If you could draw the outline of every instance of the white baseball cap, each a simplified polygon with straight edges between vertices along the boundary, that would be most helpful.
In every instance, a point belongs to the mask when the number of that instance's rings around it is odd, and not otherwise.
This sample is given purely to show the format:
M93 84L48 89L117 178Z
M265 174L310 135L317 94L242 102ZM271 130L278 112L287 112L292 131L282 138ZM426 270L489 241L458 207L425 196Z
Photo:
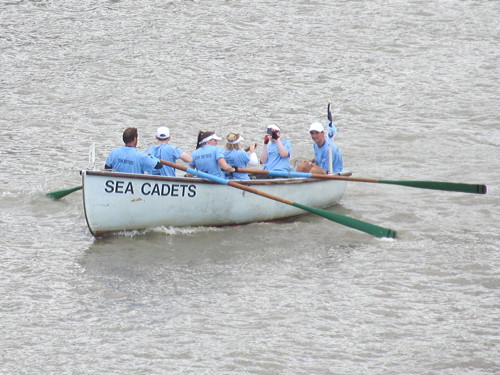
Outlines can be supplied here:
M162 140L169 138L170 134L169 129L168 127L160 127L157 129L156 136L159 139L164 139Z
M324 126L319 122L314 122L310 125L309 130L309 132L313 131L324 132Z

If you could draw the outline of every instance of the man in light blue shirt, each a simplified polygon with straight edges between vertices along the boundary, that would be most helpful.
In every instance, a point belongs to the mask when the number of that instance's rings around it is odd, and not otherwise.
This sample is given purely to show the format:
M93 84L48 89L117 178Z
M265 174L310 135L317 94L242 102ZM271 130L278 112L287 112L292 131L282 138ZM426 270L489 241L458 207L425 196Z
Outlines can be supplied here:
M160 159L175 163L179 158L185 162L189 163L193 160L190 155L179 148L175 146L168 144L171 138L169 128L167 127L160 127L157 129L156 138L159 144L149 147L146 152ZM175 176L176 174L174 168L166 165L164 165L161 169L152 171L156 175L171 176Z
M160 169L163 165L158 159L136 149L138 141L138 133L137 128L127 128L123 133L123 141L125 145L121 147L113 149L106 161L105 169L112 169L117 172L141 174L145 172L152 174L154 169Z
M326 174L330 171L329 162L329 146L326 139L323 125L319 122L313 122L310 126L309 130L313 143L314 152L315 156L314 159L306 160L297 164L297 172L303 172L315 174ZM331 141L332 154L333 173L338 173L343 171L343 161L341 153L337 146Z

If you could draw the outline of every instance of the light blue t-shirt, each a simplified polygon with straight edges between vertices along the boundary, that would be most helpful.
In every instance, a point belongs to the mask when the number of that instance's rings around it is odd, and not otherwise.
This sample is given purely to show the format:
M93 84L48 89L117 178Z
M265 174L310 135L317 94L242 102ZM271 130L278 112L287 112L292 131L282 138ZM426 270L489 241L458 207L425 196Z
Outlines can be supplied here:
M175 146L163 143L164 144L150 146L146 151L146 153L149 153L160 159L174 163L178 160L183 152L181 149ZM175 168L165 165L161 169L157 170L154 170L153 174L157 175L170 176L175 176Z
M281 142L288 152L290 156L283 158L279 153L277 142L269 142L267 149L268 154L267 156L267 160L264 167L264 170L285 171L287 172L290 171L290 158L292 151L292 146L290 141L285 140Z
M145 172L152 174L153 170L160 160L150 156L143 152L138 150L134 147L127 146L123 146L118 148L113 149L106 161L106 165L118 172L142 174Z
M225 176L218 163L219 158L224 158L224 150L219 147L211 145L204 145L196 150L191 154L193 161L189 164L200 171L219 177L224 178Z
M246 167L250 159L248 153L242 150L232 149L234 150L224 150L224 156L226 161L230 166L242 168ZM231 179L248 180L250 179L247 173L242 173L232 172L234 173L225 172L226 178Z
M323 145L320 148L314 141L313 144L315 157L314 160L316 164L329 173L329 156L328 141L325 141ZM341 153L337 146L333 142L332 144L333 173L340 173L343 169L343 161Z

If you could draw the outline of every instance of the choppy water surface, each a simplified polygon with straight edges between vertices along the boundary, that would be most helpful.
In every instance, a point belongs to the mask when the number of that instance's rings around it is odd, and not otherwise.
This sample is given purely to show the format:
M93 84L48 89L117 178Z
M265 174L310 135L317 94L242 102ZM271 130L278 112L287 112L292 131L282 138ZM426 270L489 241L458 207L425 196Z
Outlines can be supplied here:
M493 374L499 371L499 223L499 41L500 3L493 1L194 1L11 1L0 3L0 198L0 322L0 372L7 374L165 374ZM212 129L223 135L234 129L242 132L246 140L261 141L264 128L270 121L282 124L284 137L293 141L294 158L309 157L312 149L306 128L312 120L325 121L327 102L331 101L346 167L359 177L439 180L489 184L487 196L422 190L376 184L351 183L341 205L331 210L399 231L398 240L380 240L312 215L279 223L264 223L228 228L157 229L94 240L86 227L80 191L56 202L45 199L44 192L80 185L79 170L90 167L87 151L94 142L100 167L111 149L120 145L124 127L138 126L142 149L152 143L157 126L170 126L174 143L191 153L199 129Z

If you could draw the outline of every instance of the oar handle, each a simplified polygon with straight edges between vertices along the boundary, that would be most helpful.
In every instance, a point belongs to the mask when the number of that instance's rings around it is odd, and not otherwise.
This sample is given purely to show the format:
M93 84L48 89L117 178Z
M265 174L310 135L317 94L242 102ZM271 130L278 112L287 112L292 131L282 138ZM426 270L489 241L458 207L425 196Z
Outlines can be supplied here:
M376 179L364 178L359 178L347 176L337 175L329 175L315 174L304 172L295 172L291 171L289 172L257 169L245 168L237 168L238 173L261 174L265 174L278 177L290 178L291 177L314 178L318 179L341 180L351 181L366 182L376 183L381 181Z

